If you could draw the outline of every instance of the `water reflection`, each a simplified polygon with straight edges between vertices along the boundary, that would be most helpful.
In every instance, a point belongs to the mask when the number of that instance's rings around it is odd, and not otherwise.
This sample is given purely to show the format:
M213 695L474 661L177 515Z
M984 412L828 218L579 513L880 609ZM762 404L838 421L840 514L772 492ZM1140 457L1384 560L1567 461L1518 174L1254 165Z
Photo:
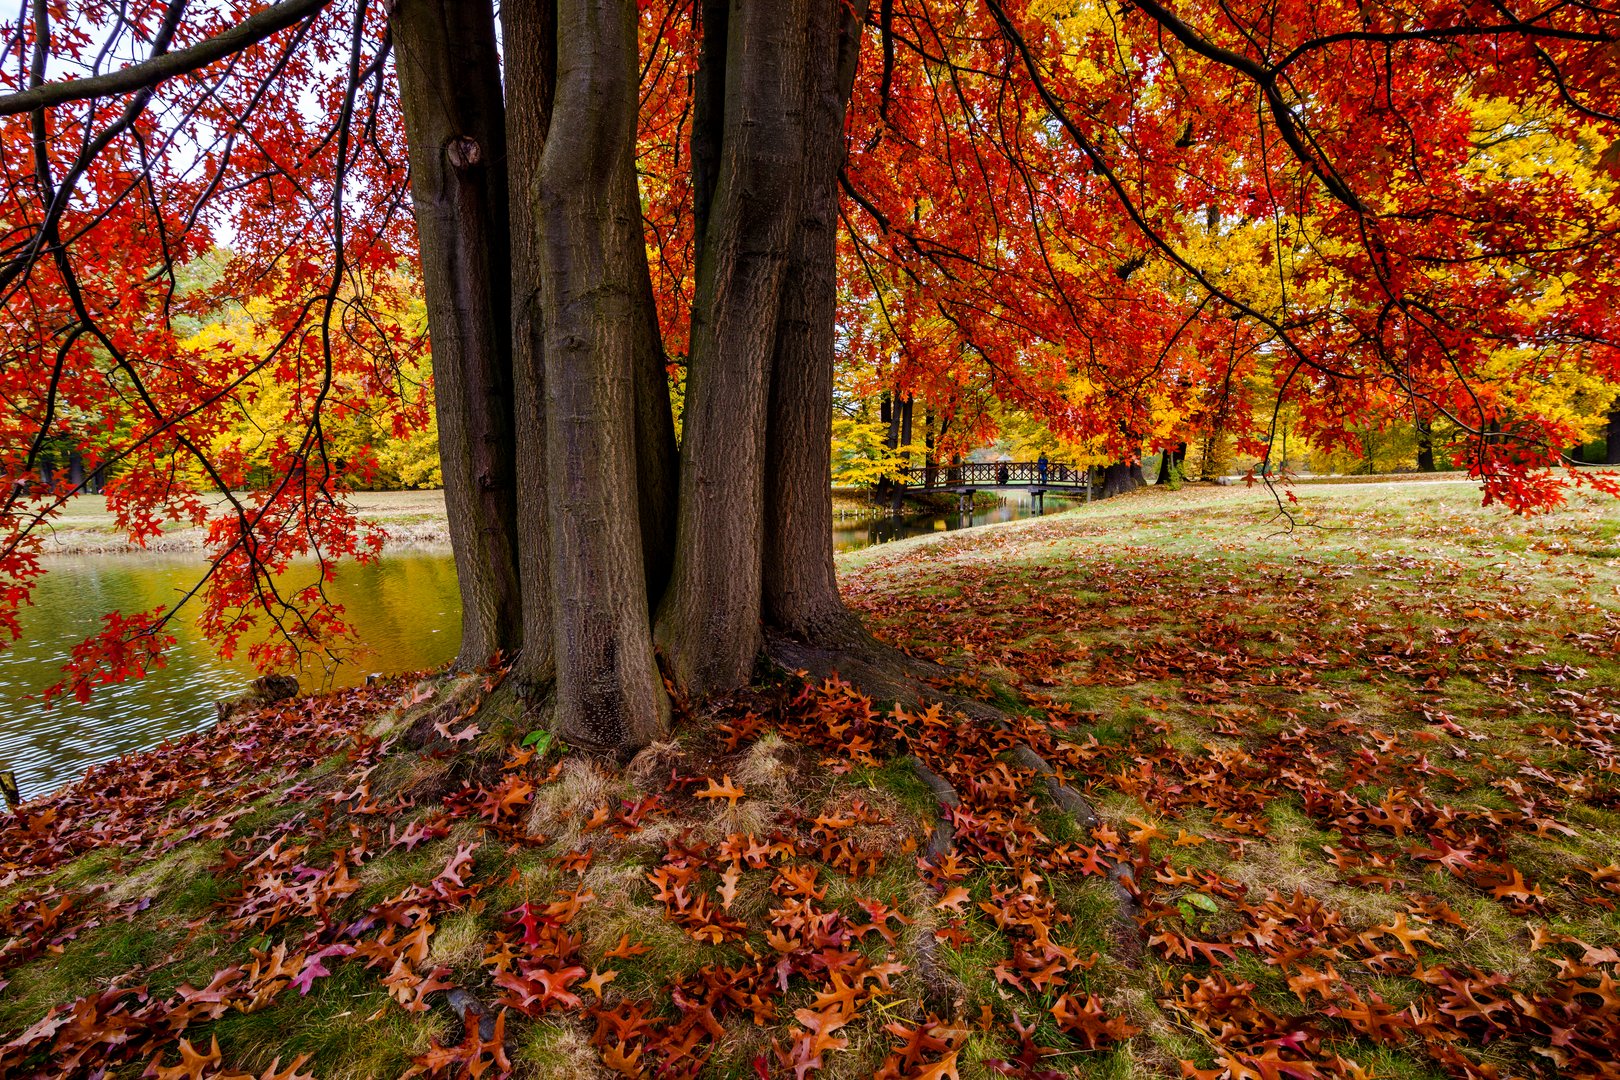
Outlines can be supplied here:
M239 697L255 674L245 656L221 660L188 622L174 624L177 645L168 654L168 666L142 679L97 689L86 704L61 699L45 712L36 697L58 679L73 646L97 630L105 612L146 610L174 600L200 573L197 555L109 555L52 559L23 618L23 638L0 653L0 764L16 771L25 798L42 793L78 777L88 766L129 751L147 748L213 721L215 700ZM347 566L331 589L357 629L360 645L330 672L313 661L299 676L307 689L355 684L371 671L403 671L439 665L453 657L460 643L458 600L453 564L446 553L410 553L389 556L367 567Z
M834 546L836 551L851 551L890 541L939 532L973 527L1036 516L1037 510L1030 496L1022 492L1008 492L997 505L964 515L953 511L944 513L896 516L888 515L856 521L835 521ZM1073 501L1048 495L1045 511L1048 515L1073 505Z

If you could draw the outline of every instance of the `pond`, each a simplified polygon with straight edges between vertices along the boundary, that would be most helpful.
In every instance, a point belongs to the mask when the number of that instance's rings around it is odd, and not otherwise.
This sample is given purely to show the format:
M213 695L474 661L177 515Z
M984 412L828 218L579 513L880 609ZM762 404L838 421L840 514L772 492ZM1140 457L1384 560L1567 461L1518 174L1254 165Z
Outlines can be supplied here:
M834 546L836 551L850 551L889 541L1035 516L1036 511L1028 493L1016 492L1002 492L998 505L977 509L970 515L947 513L879 517L860 519L834 519ZM1051 514L1074 505L1074 500L1048 496L1044 513Z
M14 770L24 798L41 795L79 777L88 766L199 728L215 719L215 701L240 697L255 674L246 658L220 659L187 622L174 626L177 644L169 652L167 666L139 680L98 688L87 703L60 699L44 712L37 697L56 680L73 646L95 631L106 612L147 610L172 601L194 582L199 568L197 555L115 555L52 558L23 621L24 639L0 652L0 768ZM329 671L314 662L299 676L308 690L357 684L372 672L397 672L436 667L452 659L459 646L459 604L453 564L447 552L392 553L369 567L346 567L331 589L346 609L363 645ZM1000 504L966 517L955 514L835 521L835 548L847 551L895 539L1031 516L1028 497L1015 493ZM1050 500L1047 514L1065 504Z

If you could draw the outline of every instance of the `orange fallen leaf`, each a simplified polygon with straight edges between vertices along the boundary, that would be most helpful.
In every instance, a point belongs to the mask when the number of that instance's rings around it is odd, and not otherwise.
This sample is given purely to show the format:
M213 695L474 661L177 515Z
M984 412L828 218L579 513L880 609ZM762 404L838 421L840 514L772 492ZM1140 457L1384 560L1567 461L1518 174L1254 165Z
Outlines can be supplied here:
M709 787L704 790L694 794L696 798L724 798L728 800L729 807L734 807L739 799L745 796L745 791L741 786L735 785L727 773L720 784L711 778L707 778Z

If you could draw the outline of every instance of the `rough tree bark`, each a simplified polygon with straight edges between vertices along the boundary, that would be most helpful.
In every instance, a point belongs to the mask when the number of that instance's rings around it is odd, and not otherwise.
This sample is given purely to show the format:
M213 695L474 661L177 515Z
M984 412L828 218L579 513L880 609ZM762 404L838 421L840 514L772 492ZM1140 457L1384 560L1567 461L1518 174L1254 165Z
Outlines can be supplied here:
M852 641L865 635L844 606L838 593L832 548L830 444L833 406L832 393L835 357L837 178L844 159L843 127L857 62L865 2L846 8L836 0L813 0L809 16L810 47L806 75L808 153L802 195L782 296L771 374L767 432L763 612L767 625L795 636L818 641ZM836 41L836 49L821 46Z
M632 373L634 388L634 416L637 506L650 618L656 612L671 576L675 546L679 489L678 456L669 383L657 317L656 303L648 264L643 257L635 261L632 271L637 279L639 321L631 328L635 334Z
M1610 410L1608 417L1605 463L1611 465L1620 465L1620 406Z
M656 621L656 639L672 682L684 693L698 700L746 684L762 643L761 611L767 398L784 271L794 236L806 154L804 81L806 65L809 0L784 0L775 4L738 4L727 19L723 113L716 120L721 131L717 178L699 245L680 467L677 543L671 580ZM719 29L706 23L705 35Z
M554 686L555 728L572 743L628 753L665 733L671 712L653 650L660 645L670 679L695 701L747 684L769 627L773 642L809 647L817 664L853 663L880 679L906 666L874 643L842 606L833 569L829 500L838 168L865 4L830 0L789 0L781 5L701 4L706 30L693 136L698 258L683 443L678 464L634 169L638 86L636 5L630 0L506 0L507 112L487 81L494 69L489 0L458 8L445 0L401 0L394 17L408 99L426 284L431 297L446 455L479 448L482 429L465 412L490 400L480 358L505 358L516 412L506 416L508 509L507 594L526 631L516 677L532 689ZM451 506L459 575L469 596L484 596L493 555L477 516ZM496 220L509 181L515 202ZM490 484L465 485L487 503ZM503 648L518 639L508 626L499 632Z
M1101 497L1108 498L1134 490L1139 486L1133 473L1131 464L1123 461L1113 463L1107 466L1104 474L1101 492ZM1135 468L1140 469L1139 463Z
M636 364L646 343L647 267L634 164L634 137L638 106L636 5L628 0L558 0L559 49L554 111L539 169L535 209L540 224L553 596L557 681L557 730L573 743L621 750L643 745L668 730L669 708L652 652L637 480Z
M544 332L541 303L541 255L539 225L533 209L538 192L539 165L551 119L556 72L556 0L504 0L501 11L508 96L506 112L510 196L512 349L513 353L519 571L522 609L523 645L513 675L525 690L548 689L555 675L545 409Z
M502 96L491 0L399 0L390 16L403 113L410 150L411 182L431 340L442 471L450 532L461 590L462 644L457 664L464 668L485 665L497 651L517 649L521 641L522 613L518 571L513 429L507 157Z

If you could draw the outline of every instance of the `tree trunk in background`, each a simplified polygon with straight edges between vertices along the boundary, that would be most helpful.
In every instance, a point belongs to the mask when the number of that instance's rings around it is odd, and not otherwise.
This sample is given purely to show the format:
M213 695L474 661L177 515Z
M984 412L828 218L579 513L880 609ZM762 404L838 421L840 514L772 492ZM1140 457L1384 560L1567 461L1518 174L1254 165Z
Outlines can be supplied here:
M772 627L809 640L848 639L861 632L855 619L845 610L838 592L832 546L830 452L835 351L837 178L844 160L843 129L860 39L860 12L843 10L839 0L813 0L810 13L808 69L806 73L808 155L802 199L783 288L771 377L767 431L763 619ZM831 40L838 43L837 51L820 47Z
M1419 472L1436 472L1436 467L1432 435L1432 425L1427 421L1418 421L1416 425L1417 439L1417 451L1416 462Z
M1158 484L1167 484L1171 482L1173 478L1177 473L1185 480L1184 463L1189 445L1185 442L1180 442L1173 448L1166 448L1161 455Z
M561 0L558 4L558 71L554 111L539 171L536 210L541 236L548 458L559 733L585 746L620 749L642 746L668 730L669 706L653 656L639 508L636 365L645 346L647 306L645 245L634 166L638 84L636 5L628 0Z
M633 364L637 506L650 618L655 613L669 582L673 566L679 491L678 457L669 382L658 323L656 302L647 260L643 256L631 268L637 279L639 320L632 328L635 334Z
M762 642L761 623L767 400L784 273L796 231L801 181L806 159L804 87L808 0L785 0L776 4L738 4L726 28L725 93L718 176L699 246L681 455L677 544L673 574L657 618L656 637L670 678L682 692L699 699L746 684Z
M504 0L501 11L507 80L512 89L506 107L512 272L512 318L519 571L522 600L523 647L513 675L526 690L546 687L555 676L555 653L552 602L544 362L544 329L541 305L541 246L535 209L540 161L551 119L556 70L556 0Z
M1611 410L1608 416L1607 437L1607 444L1605 458L1605 463L1611 465L1620 465L1620 406Z
M410 149L411 182L429 324L445 499L461 594L462 647L456 664L464 669L483 665L498 651L519 647L522 621L517 555L507 163L502 94L491 0L399 0L390 17L404 120Z
M1134 490L1137 486L1131 472L1131 466L1125 462L1116 462L1106 466L1101 493L1102 497L1107 498Z
M700 54L693 85L693 117L691 133L691 160L693 188L695 242L700 244L707 231L709 215L719 176L723 121L725 102L730 0L700 0Z

